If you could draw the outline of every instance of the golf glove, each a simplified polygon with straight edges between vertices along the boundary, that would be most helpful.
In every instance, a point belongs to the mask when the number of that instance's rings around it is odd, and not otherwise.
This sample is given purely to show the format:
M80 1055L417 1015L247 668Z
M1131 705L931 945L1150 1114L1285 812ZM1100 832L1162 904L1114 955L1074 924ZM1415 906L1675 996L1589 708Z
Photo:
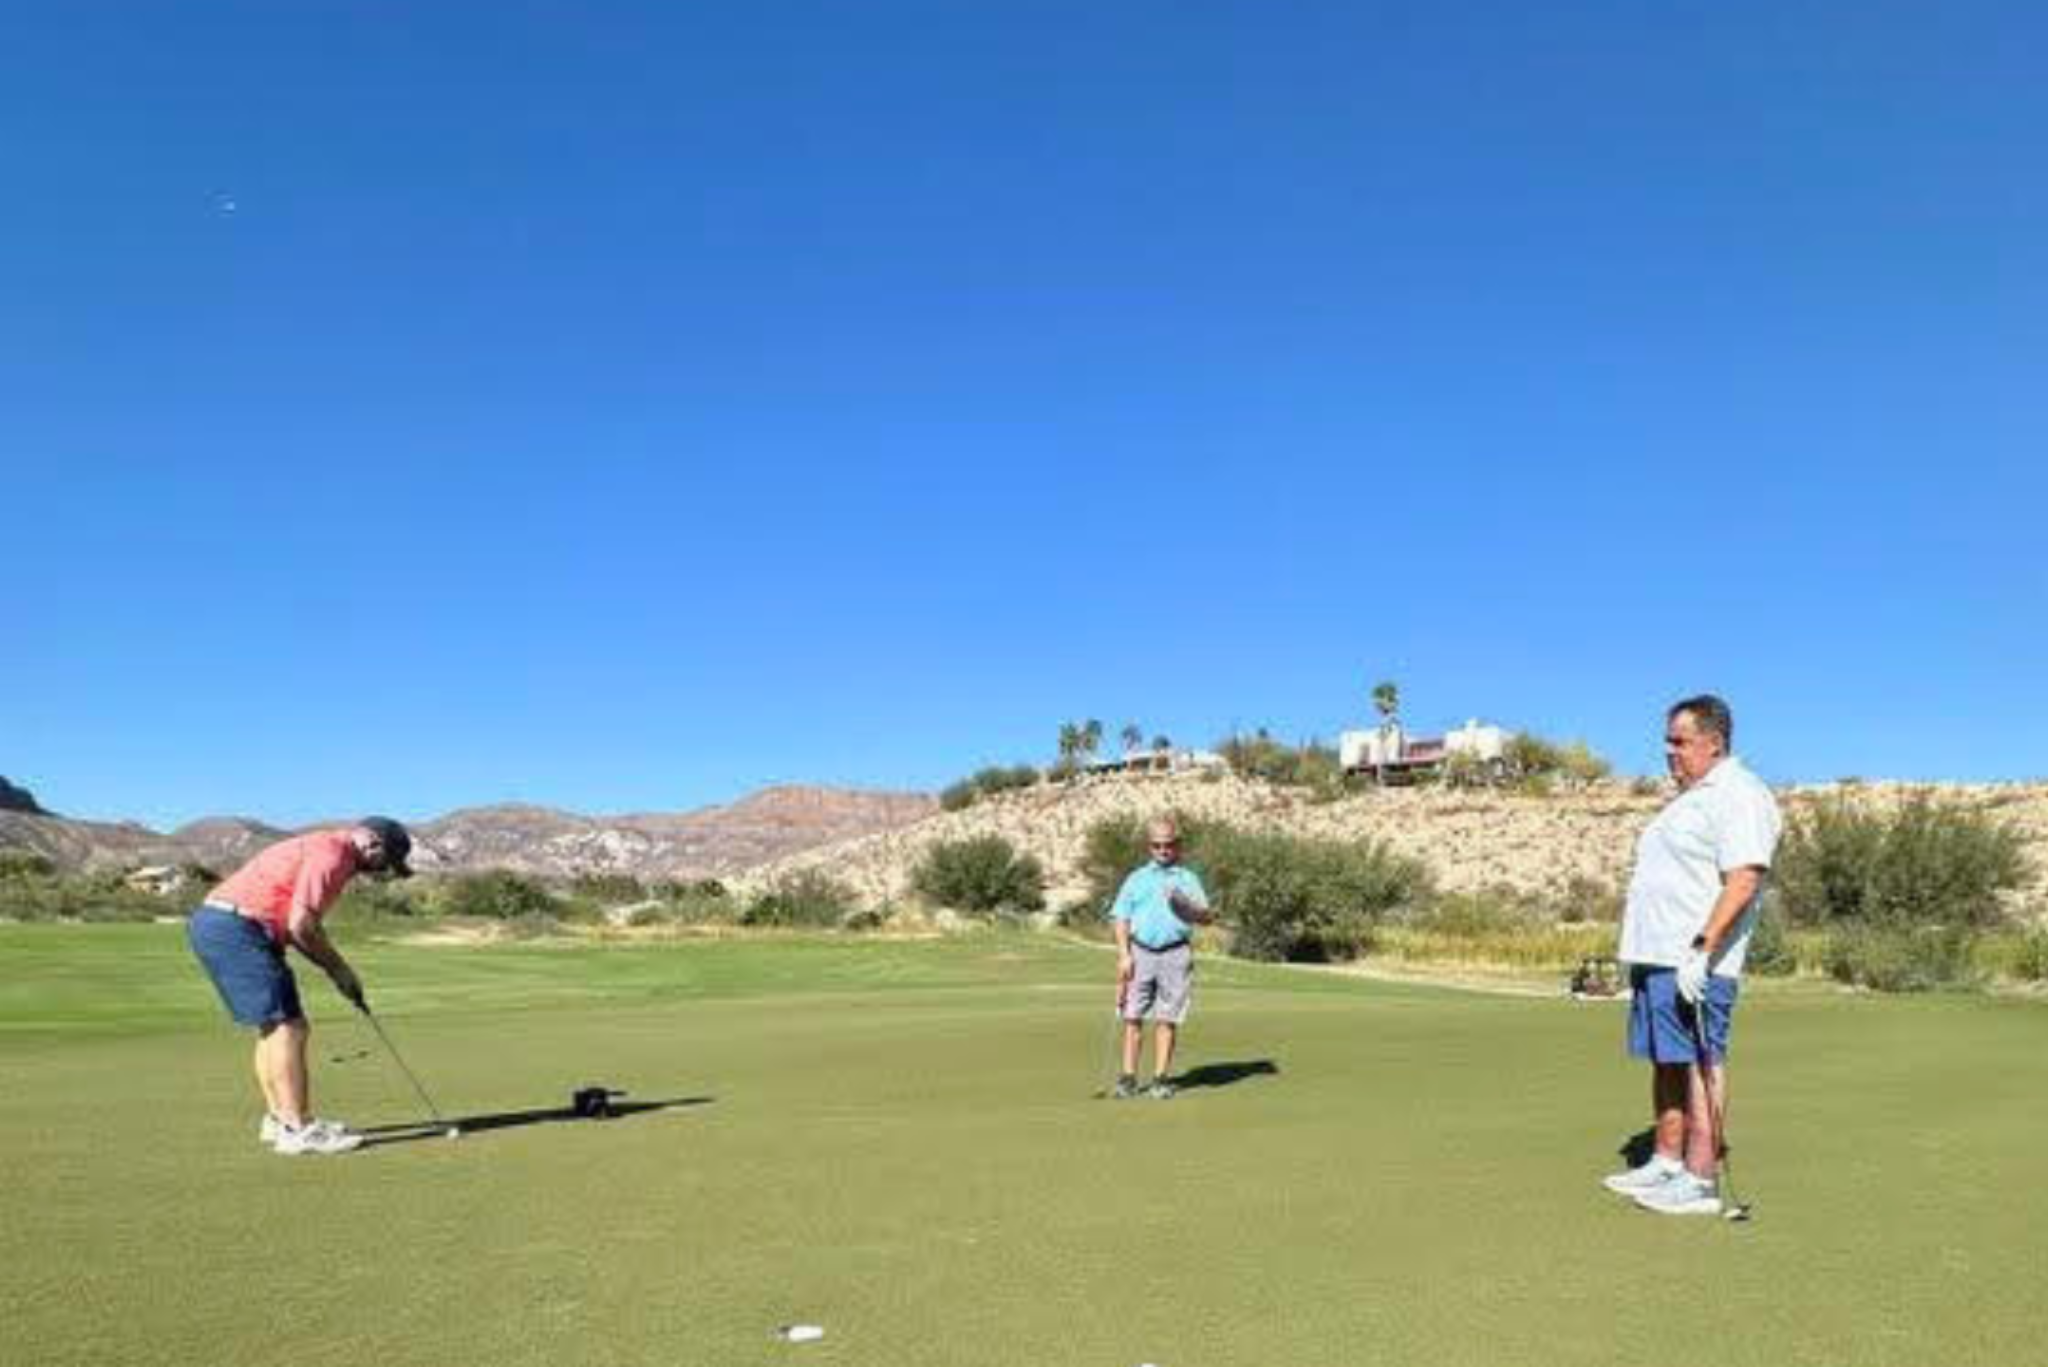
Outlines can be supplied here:
M1688 951L1676 970L1676 987L1679 994L1687 1003L1696 1005L1702 1001L1705 995L1709 973L1709 958L1704 950L1693 949Z

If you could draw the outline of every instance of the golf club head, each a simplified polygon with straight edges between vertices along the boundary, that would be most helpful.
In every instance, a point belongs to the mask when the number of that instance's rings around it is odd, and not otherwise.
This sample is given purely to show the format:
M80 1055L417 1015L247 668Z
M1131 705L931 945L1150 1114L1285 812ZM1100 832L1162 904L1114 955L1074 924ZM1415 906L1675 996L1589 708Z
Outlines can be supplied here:
M1733 1223L1748 1223L1752 1217L1752 1207L1748 1204L1730 1204L1722 1213L1722 1218L1726 1221Z

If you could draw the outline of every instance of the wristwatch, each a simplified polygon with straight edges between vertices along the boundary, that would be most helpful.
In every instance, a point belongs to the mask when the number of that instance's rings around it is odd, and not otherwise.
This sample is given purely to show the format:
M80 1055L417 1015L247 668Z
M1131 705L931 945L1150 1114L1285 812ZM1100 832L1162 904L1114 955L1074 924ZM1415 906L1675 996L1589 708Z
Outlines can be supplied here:
M1707 940L1705 935L1702 933L1695 936L1690 946L1693 950L1705 952L1707 948Z

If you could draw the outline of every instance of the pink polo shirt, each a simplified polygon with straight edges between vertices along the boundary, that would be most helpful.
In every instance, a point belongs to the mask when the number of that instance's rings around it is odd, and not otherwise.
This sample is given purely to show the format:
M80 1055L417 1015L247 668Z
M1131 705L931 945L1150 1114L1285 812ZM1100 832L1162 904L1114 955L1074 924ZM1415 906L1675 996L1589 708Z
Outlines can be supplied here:
M349 828L309 833L282 841L264 849L208 894L207 901L231 904L243 915L264 922L277 941L285 941L288 922L295 907L303 907L316 918L326 914L358 869L358 854Z

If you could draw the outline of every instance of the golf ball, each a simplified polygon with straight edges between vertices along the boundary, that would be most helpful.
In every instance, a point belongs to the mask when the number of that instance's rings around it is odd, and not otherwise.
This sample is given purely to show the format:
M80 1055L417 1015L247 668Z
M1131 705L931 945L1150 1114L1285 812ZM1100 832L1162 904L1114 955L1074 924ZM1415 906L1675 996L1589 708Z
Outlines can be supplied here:
M451 1126L445 1132L445 1137L451 1140L459 1139L462 1136L459 1127Z

